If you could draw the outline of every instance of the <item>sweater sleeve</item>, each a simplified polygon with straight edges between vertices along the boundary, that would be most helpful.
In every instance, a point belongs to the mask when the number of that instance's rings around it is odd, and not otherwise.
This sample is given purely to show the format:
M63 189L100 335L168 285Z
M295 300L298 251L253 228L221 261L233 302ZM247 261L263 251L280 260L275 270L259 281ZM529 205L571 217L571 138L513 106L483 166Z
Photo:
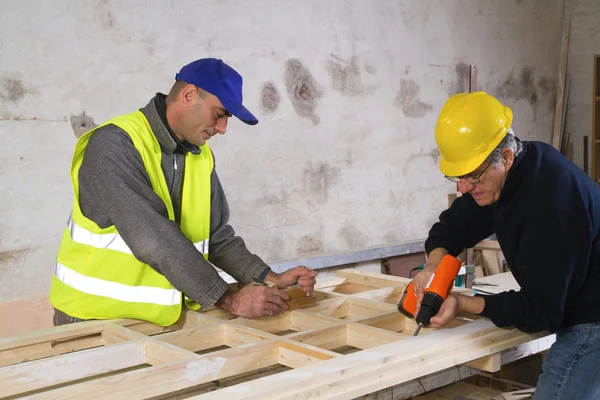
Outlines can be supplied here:
M556 211L530 218L522 233L514 272L518 271L517 280L521 287L519 292L511 291L485 297L485 306L481 315L491 319L498 327L513 326L525 332L535 332L546 330L553 332L560 328L563 320L565 302L568 295L575 297L576 293L567 293L573 277L573 272L577 269L584 270L589 262L592 235L590 225L581 222L587 220L586 217L578 217L564 212Z
M265 276L271 269L263 260L248 250L242 238L235 235L235 230L228 224L230 213L226 197L215 168L213 171L211 179L211 235L209 253L209 261L219 268L226 272L239 282L245 285L251 282L255 279L260 281L264 280Z
M490 206L479 206L474 200L471 195L467 194L458 198L452 203L451 207L440 214L439 221L435 223L429 232L425 245L427 255L436 248L445 248L451 255L456 256L462 252L465 248L471 247L493 234L493 212Z
M137 259L149 265L168 279L171 284L204 307L212 306L227 291L227 284L184 234L177 223L169 219L165 204L153 190L140 155L127 134L112 124L97 130L92 136L87 146L79 173L80 193L80 204L84 215L101 226L114 225L123 239Z

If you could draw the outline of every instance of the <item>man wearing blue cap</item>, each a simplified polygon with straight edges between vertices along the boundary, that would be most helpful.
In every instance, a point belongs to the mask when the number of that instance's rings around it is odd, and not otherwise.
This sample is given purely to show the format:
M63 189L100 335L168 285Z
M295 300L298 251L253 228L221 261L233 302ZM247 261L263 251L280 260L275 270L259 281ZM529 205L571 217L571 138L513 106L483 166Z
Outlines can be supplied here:
M316 272L307 268L296 268L277 275L257 256L249 252L243 241L228 224L229 208L216 172L212 151L206 142L215 134L225 134L228 118L233 115L250 126L259 122L242 104L242 76L219 59L200 59L182 67L168 95L159 93L141 110L109 120L84 135L77 141L71 171L74 193L73 208L56 258L49 299L55 307L54 325L93 319L131 318L149 321L162 326L171 325L179 319L183 305L193 310L216 305L236 315L250 318L285 313L287 295L276 288L251 284L236 292L231 291L211 264L216 265L243 284L268 280L280 287L298 283L308 295L314 287Z

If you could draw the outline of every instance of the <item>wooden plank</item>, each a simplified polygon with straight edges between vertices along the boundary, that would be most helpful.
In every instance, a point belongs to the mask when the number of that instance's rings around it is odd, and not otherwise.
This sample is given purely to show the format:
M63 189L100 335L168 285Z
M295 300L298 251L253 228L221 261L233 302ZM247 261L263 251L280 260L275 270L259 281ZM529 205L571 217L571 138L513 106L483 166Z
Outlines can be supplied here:
M556 335L552 334L526 343L524 343L508 349L500 353L501 359L501 364L504 365L523 358L531 355L540 353L549 349L556 340Z
M145 357L145 362L153 366L191 360L200 359L201 357L193 352L183 349L165 342L156 341L156 340L149 339L144 341Z
M339 325L305 333L290 335L289 338L295 341L307 344L328 350L332 350L344 346L348 344L347 325Z
M487 239L480 242L472 248L475 250L492 250L501 251L501 248L498 241L494 240Z
M401 400L410 399L415 396L425 393L461 380L477 374L479 370L463 366L457 366L432 374L397 385L391 388L394 400Z
M367 325L387 330L394 332L401 332L405 330L407 326L406 321L410 319L396 311L390 311L392 312L382 313L382 314L357 320L356 322Z
M496 372L500 371L501 367L501 357L500 353L495 353L469 362L464 365L489 372Z
M217 325L208 325L200 327L184 329L184 330L167 333L157 337L158 340L179 347L188 351L195 352L226 345L225 336L225 325L221 324Z
M570 30L570 18L564 18L563 25L561 43L561 54L558 72L557 97L552 139L552 144L556 149L560 150L561 138L561 134L563 123L562 113L565 94L565 88L568 54Z
M4 396L12 396L67 382L144 364L146 360L143 341L138 341L109 346L105 348L92 349L45 359L28 362L0 368L0 393Z
M140 333L131 329L116 324L110 323L106 323L102 332L102 336L103 340L106 345L111 344L134 340L140 340L145 339L148 337Z
M400 287L403 291L411 281L410 279L396 276L378 274L350 269L345 269L337 271L338 276L345 278L347 282L368 286L373 288L390 287Z
M352 297L360 298L377 301L384 302L397 305L404 291L400 288L388 287L383 287L385 288L375 289L370 291L353 294Z
M401 340L403 337L396 333L359 324L350 324L346 326L347 328L347 344L360 349L366 349L379 346L388 343Z
M337 354L308 346L304 346L298 343L294 343L290 341L279 341L279 364L281 364L293 368L298 368L313 364L313 363L334 358L338 356Z
M342 323L338 318L330 316L324 315L318 315L314 314L316 308L310 308L311 312L304 310L296 310L291 313L291 325L294 330L305 331L315 329L320 329L329 326L334 325Z
M378 288L376 287L350 282L347 282L342 284L321 289L321 291L328 293L348 294L352 294L365 292Z
M143 399L157 396L233 375L258 369L267 366L277 364L279 359L279 346L275 343L266 343L253 346L243 346L233 349L216 352L209 356L201 356L196 360L166 364L141 370L132 371L116 376L112 376L59 388L30 396L29 399L78 399L88 397L92 394L94 399Z
M243 345L248 344L257 343L272 339L272 335L265 334L264 332L245 327L233 325L224 325L224 339L223 344L229 347L234 347Z

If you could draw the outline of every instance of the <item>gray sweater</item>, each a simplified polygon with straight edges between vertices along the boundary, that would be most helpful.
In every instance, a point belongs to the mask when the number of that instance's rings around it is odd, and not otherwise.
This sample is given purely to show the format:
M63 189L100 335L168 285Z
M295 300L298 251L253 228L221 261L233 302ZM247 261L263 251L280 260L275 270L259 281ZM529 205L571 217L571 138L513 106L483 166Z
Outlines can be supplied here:
M166 122L166 109L164 105L164 95L158 94L141 110L146 117L162 149L162 168L170 193L177 221L169 220L166 207L158 195L153 191L141 157L128 134L113 124L95 130L89 141L79 173L80 203L83 214L103 228L114 225L137 259L149 265L164 276L178 289L204 307L211 306L225 294L228 285L218 274L211 264L217 266L243 284L256 280L262 281L270 269L259 257L249 252L242 238L238 237L228 223L229 207L215 168L211 175L211 201L209 263L182 232L179 226L185 159L185 151L199 153L201 149L188 143L181 143L171 134Z

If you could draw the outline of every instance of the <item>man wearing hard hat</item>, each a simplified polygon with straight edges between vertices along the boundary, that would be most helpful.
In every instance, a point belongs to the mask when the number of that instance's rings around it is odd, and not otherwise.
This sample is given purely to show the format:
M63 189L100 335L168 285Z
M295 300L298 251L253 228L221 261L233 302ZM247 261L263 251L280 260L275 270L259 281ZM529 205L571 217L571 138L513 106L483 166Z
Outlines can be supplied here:
M479 314L488 318L499 327L513 326L525 332L549 331L557 334L557 340L548 351L533 399L600 399L600 188L581 170L547 143L518 140L511 128L513 117L512 110L484 92L454 95L441 110L436 126L435 137L441 155L440 169L447 179L457 183L462 196L456 199L448 210L444 211L431 229L425 245L428 258L425 268L415 278L415 288L420 295L443 256L448 253L455 256L495 233L512 273L522 289L483 297L449 296L437 316L431 319L431 327L442 327L460 312Z

